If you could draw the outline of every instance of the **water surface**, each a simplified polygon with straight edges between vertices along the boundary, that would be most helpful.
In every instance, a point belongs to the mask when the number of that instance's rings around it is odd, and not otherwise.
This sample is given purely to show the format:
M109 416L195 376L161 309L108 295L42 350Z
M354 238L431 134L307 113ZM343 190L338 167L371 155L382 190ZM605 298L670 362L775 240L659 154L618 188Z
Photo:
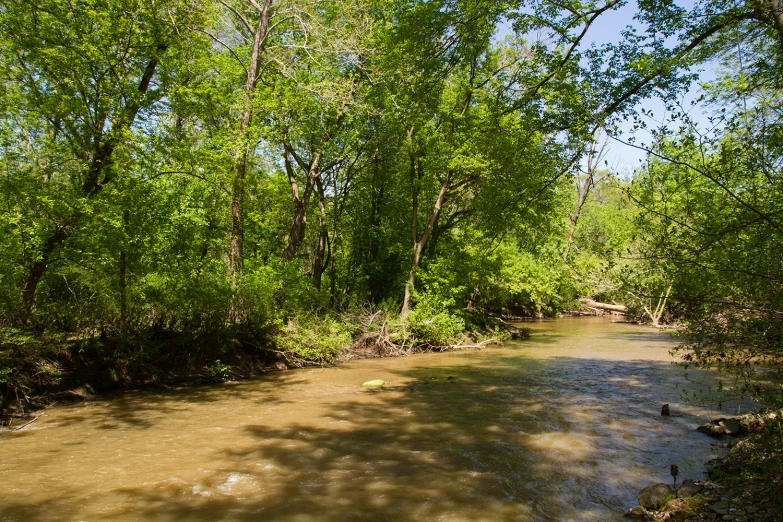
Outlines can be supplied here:
M694 431L695 426L722 412L685 405L678 389L688 385L682 368L672 365L668 351L677 344L670 336L647 327L614 323L604 318L573 318L527 324L535 330L531 339L479 350L354 361L336 367L282 372L252 380L164 392L134 392L118 398L54 408L23 431L0 433L0 521L117 520L205 521L225 520L336 521L352 520L545 521L622 520L621 513L636 503L638 490L653 482L670 482L669 464L678 463L682 477L702 478L705 462L717 452L707 437ZM359 385L372 378L390 381L384 390L366 390ZM660 417L661 404L670 403L673 417Z

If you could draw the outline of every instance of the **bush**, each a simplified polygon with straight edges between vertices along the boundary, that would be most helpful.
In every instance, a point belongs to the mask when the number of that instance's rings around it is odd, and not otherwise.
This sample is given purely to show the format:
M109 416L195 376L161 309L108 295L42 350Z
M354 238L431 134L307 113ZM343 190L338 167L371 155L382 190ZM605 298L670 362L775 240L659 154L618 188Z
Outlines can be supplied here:
M290 362L296 365L311 363L323 364L331 362L352 344L352 337L347 325L329 316L321 317L305 314L301 314L289 320L284 328L275 335L275 344L285 358Z
M261 266L244 274L239 291L239 298L244 316L243 320L256 331L272 332L279 329L282 325L282 307L278 306L277 296L283 291L283 280L274 268L267 266Z
M466 327L464 319L453 310L454 303L452 299L442 300L426 294L419 297L415 307L409 314L406 321L406 325L411 335L415 337L417 344L426 344L443 346L455 344L462 340Z

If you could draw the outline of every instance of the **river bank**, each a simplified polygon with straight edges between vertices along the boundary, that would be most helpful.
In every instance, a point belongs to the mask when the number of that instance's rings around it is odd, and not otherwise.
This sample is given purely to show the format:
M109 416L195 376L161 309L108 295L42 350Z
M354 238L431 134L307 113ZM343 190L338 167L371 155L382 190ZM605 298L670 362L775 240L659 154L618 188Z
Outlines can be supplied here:
M709 479L694 481L688 479L682 480L676 492L667 484L650 485L639 493L640 506L634 507L626 513L627 517L657 522L676 521L697 522L721 520L739 522L775 522L783 519L783 492L779 478L783 473L783 432L781 428L783 410L764 409L737 417L721 419L701 426L696 430L716 438L713 446L729 450L711 459L707 464Z
M783 410L770 409L748 414L738 419L749 432L739 440L728 439L725 443L730 449L727 453L711 461L709 465L710 483L715 486L716 494L712 496L700 520L733 520L737 522L775 522L783 519L783 483L780 479L783 474L783 430L780 423L783 418ZM716 512L714 508L715 502L724 502Z
M171 387L198 386L250 378L267 373L297 368L324 366L357 359L398 356L463 349L480 349L488 345L529 335L529 330L516 327L496 317L473 315L464 332L450 344L438 342L434 336L418 336L411 332L401 339L385 315L351 316L343 319L351 336L340 339L334 332L322 333L315 328L316 340L303 338L299 333L303 328L286 331L309 352L303 353L300 347L288 349L275 344L273 338L240 332L221 332L211 335L193 335L181 332L160 332L126 341L117 338L97 336L71 340L33 331L5 331L0 345L0 427L16 422L17 426L34 417L33 412L49 406L87 400L98 395L138 389L166 389Z

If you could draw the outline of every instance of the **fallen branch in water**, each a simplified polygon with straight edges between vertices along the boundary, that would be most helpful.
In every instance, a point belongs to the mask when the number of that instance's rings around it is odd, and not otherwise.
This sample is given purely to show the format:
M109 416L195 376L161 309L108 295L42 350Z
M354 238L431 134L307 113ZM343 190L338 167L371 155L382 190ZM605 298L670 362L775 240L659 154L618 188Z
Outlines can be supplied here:
M465 349L482 349L489 345L502 343L500 341L494 338L490 338L475 344L464 344L442 345L436 345L428 344L420 351L424 352L438 352Z
M11 427L10 424L10 420L9 423L9 429L12 431L18 431L28 426L34 422L39 418L47 414L43 413L34 417L33 419L26 423L20 426L16 427Z
M489 345L496 344L500 344L500 341L493 338L489 338L476 344L463 344L453 345L451 349L482 349Z
M627 313L628 309L627 307L623 305L603 303L594 301L590 299L582 299L581 301L585 307L589 308L609 311L616 312L624 314Z

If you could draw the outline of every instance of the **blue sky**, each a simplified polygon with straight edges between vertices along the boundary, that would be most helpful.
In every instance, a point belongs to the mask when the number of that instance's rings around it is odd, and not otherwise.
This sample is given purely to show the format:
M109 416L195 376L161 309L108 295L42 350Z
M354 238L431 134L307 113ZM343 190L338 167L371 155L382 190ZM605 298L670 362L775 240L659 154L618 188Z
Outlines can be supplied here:
M633 18L637 11L636 1L632 0L617 10L601 14L586 35L584 48L591 44L600 45L611 43L618 43L621 39L621 33L627 26L642 27ZM625 145L616 140L610 140L609 151L606 158L610 168L621 175L629 176L641 163L645 157L645 152L636 148ZM660 100L652 98L644 100L637 106L653 113L653 117L645 117L648 126L659 127L665 113L665 106ZM702 92L698 84L694 84L681 100L683 107L690 107L691 101L697 99ZM633 121L626 121L620 125L620 133L615 137L625 141L632 137ZM706 124L707 118L701 113L701 108L697 107L690 112L691 117L697 124ZM635 139L636 144L648 144L652 141L650 134L645 132L636 132ZM708 81L715 78L714 69L708 65L700 73L701 80ZM693 7L694 0L675 2L687 9ZM498 33L498 38L508 33L511 29L503 26Z
M616 11L607 12L598 18L587 34L587 40L598 45L619 42L621 37L621 31L628 26L641 27L633 18L637 11L636 2L631 1ZM607 160L612 169L621 173L630 174L640 163L645 157L645 152L623 144L615 140L611 140ZM640 107L652 111L654 118L647 118L647 124L651 126L659 126L665 113L665 106L659 99L648 99L641 102ZM689 107L692 100L697 99L702 92L696 83L685 95L681 100L683 106ZM620 126L621 133L616 137L626 141L632 135L633 121L628 121ZM712 66L706 66L700 73L701 80L710 81L716 77ZM706 117L702 114L701 109L697 107L690 114L696 123L702 124L706 123ZM650 143L650 133L638 132L636 136L636 144ZM693 7L693 1L677 2L680 6L687 8Z

